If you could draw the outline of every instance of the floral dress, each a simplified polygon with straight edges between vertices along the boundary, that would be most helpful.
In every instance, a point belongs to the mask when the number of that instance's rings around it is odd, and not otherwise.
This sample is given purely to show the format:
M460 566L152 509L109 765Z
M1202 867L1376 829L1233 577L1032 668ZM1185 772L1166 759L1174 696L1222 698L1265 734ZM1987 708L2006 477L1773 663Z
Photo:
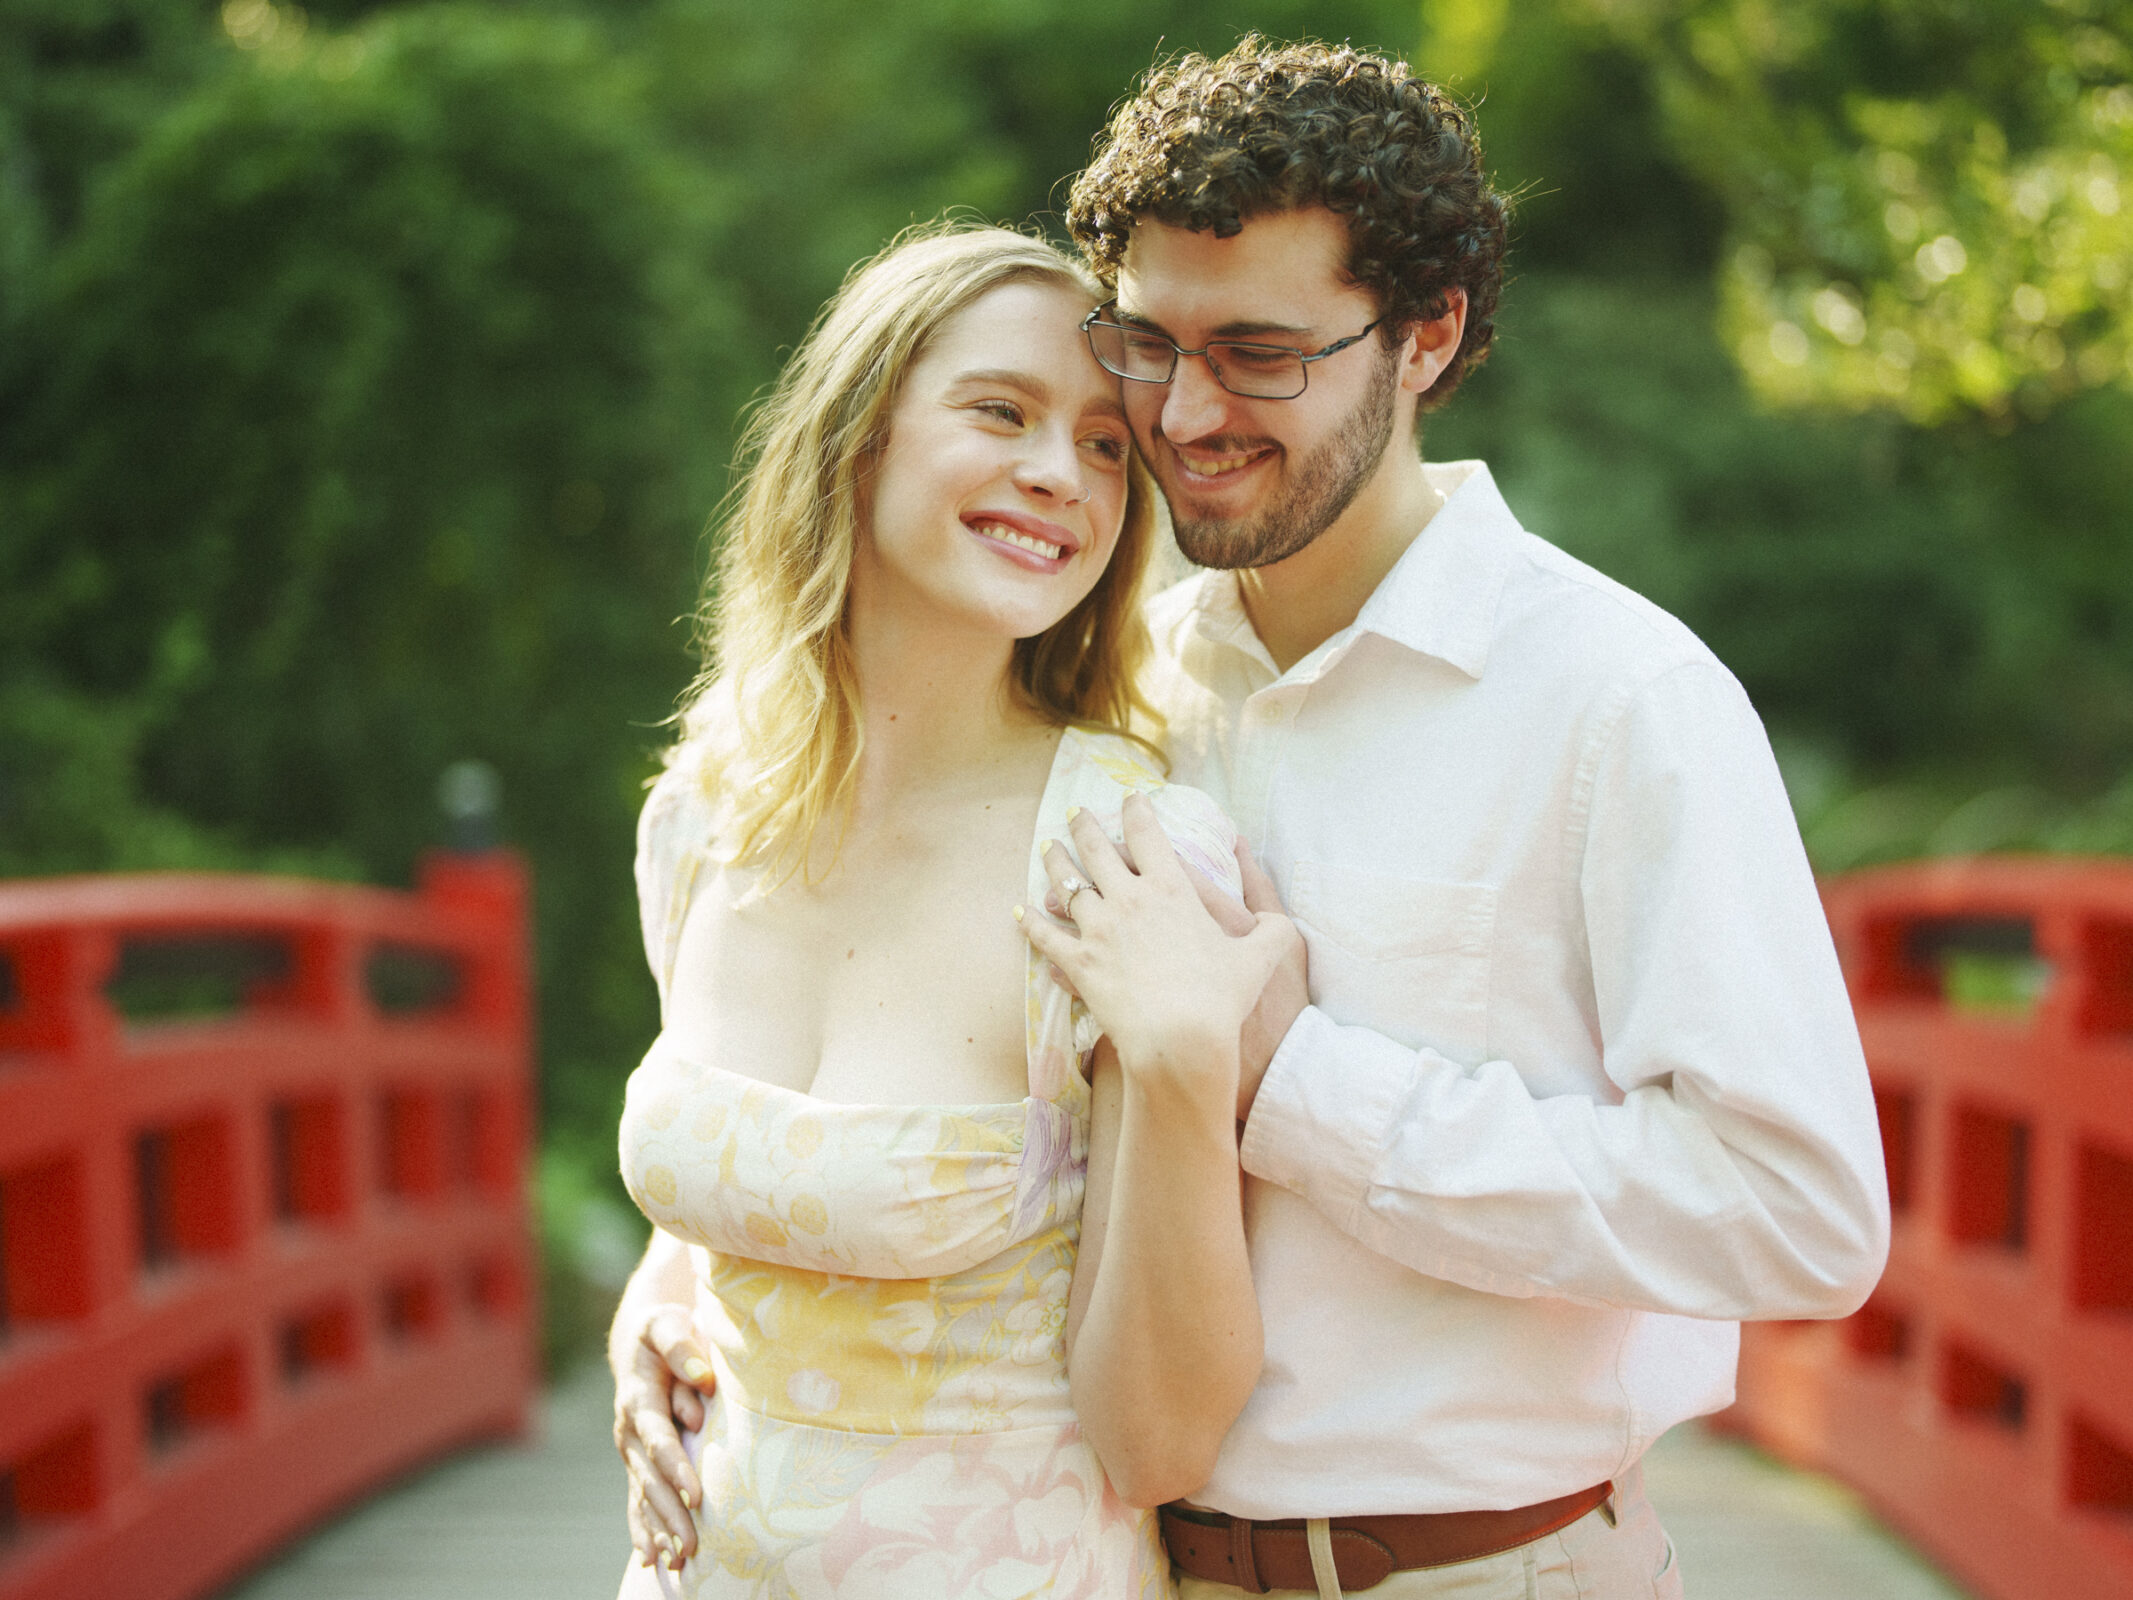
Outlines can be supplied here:
M1026 977L1029 1096L1003 1105L919 1106L834 1103L690 1061L660 1040L631 1077L621 1128L622 1172L650 1221L690 1245L697 1281L696 1325L716 1368L716 1392L696 1454L705 1489L696 1554L676 1575L633 1564L621 1587L625 1599L1011 1600L1015 1597L1168 1597L1171 1585L1153 1517L1113 1493L1071 1410L1063 1338L1086 1173L1090 1094L1083 1068L1095 1034L1086 1014L1032 953ZM1147 792L1181 856L1236 893L1231 824L1201 792L1166 784L1143 751L1116 736L1066 731L1042 797L1028 874L1027 903L1039 905L1048 885L1036 845L1065 833L1069 807L1088 808L1113 831L1125 793ZM640 827L639 888L649 953L664 996L683 918L710 844L710 810L698 783L679 765L656 784Z

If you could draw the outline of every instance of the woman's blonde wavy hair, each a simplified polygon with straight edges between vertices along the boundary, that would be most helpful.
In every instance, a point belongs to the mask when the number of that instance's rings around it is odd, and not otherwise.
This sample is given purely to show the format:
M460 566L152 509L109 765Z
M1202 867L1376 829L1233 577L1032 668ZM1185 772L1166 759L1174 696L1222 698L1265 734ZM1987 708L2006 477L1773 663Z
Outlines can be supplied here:
M748 423L736 455L737 482L724 511L717 560L699 616L705 664L680 713L684 735L668 762L694 762L716 808L721 859L759 869L762 892L806 869L818 830L833 822L841 839L863 753L859 693L848 628L850 577L866 511L869 472L886 441L890 416L907 374L942 324L994 288L1024 282L1068 287L1097 304L1104 292L1085 268L1043 240L1000 228L949 222L915 227L847 276ZM1130 463L1123 527L1105 574L1075 608L1044 633L1015 642L1007 689L1016 704L1051 723L1129 732L1129 722L1159 726L1136 685L1150 642L1138 607L1155 530L1154 485L1136 456Z

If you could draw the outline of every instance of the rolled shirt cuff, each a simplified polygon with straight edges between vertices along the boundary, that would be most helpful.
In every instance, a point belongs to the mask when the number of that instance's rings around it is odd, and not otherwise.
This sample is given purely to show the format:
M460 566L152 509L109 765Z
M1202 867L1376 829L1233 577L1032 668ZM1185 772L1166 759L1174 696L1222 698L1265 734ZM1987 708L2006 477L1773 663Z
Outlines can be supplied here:
M1245 1173L1299 1193L1335 1220L1351 1220L1362 1207L1385 1148L1386 1133L1407 1093L1414 1073L1414 1053L1371 1030L1341 1026L1313 1005L1303 1009L1275 1052L1258 1092L1240 1144L1240 1163Z

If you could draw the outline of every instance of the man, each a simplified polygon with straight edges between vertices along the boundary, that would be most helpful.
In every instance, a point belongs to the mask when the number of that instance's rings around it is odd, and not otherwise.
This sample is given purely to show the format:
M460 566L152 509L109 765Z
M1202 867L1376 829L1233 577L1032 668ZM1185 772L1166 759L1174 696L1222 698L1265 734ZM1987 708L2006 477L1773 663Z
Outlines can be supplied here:
M1760 725L1736 682L1681 624L1520 528L1481 463L1425 466L1412 442L1419 422L1488 353L1506 225L1466 116L1402 65L1348 49L1247 40L1218 62L1195 56L1152 73L1074 186L1068 224L1116 295L1088 330L1099 359L1124 378L1129 418L1199 575L1154 603L1159 704L1178 779L1210 790L1233 818L1308 946L1308 974L1277 973L1246 1036L1239 1108L1246 1223L1265 1332L1265 1371L1205 1485L1165 1514L1165 1535L1189 1600L1272 1589L1384 1596L1679 1595L1671 1549L1640 1490L1637 1461L1660 1432L1729 1401L1740 1318L1830 1317L1854 1310L1879 1274L1888 1208L1865 1068L1809 871ZM663 1383L655 1337L619 1337L625 1444L642 1462Z

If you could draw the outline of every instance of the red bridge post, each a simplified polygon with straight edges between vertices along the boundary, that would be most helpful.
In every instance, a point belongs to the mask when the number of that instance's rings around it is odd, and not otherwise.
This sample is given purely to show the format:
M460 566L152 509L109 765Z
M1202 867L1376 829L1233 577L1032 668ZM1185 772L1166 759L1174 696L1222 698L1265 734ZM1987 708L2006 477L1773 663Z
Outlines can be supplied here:
M1827 883L1824 897L1865 1042L1888 1161L1895 1229L1889 1270L1864 1309L1839 1324L1769 1324L1744 1327L1739 1402L1723 1419L1782 1455L1845 1479L1927 1552L1990 1600L2122 1600L2133 1593L2133 863L2008 858L1924 863L1858 873Z
M513 856L432 856L414 894L282 879L183 873L0 884L0 1600L189 1600L225 1581L317 1517L397 1472L465 1441L525 1431L537 1385L537 1317L526 1169L533 1120L525 871Z

